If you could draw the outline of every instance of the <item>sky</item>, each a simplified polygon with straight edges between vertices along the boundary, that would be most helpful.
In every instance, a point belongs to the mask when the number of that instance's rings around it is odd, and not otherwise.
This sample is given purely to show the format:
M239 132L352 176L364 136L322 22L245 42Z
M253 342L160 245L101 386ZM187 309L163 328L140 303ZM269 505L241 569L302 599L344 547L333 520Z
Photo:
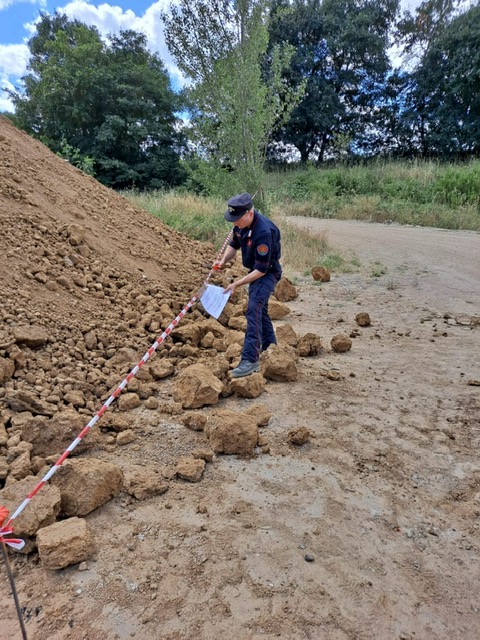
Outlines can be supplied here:
M146 33L149 48L161 58L170 74L174 86L182 85L182 77L172 61L164 42L162 24L159 14L171 4L171 0L117 0L111 3L105 2L101 3L88 0L75 0L64 2L45 0L0 0L0 111L13 111L13 107L5 88L14 89L22 75L25 74L29 56L27 42L35 32L35 24L41 12L53 13L55 9L71 18L75 18L89 25L96 26L100 33L104 35L129 29ZM413 9L420 4L421 0L401 0L402 7Z

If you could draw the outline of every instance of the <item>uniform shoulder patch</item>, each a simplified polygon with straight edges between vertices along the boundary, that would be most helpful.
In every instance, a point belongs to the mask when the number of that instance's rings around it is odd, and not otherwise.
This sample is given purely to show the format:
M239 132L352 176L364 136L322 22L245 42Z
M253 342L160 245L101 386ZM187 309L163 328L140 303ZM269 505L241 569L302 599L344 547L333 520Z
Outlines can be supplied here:
M269 249L268 245L264 244L260 244L257 248L257 251L259 255L264 256L268 254Z

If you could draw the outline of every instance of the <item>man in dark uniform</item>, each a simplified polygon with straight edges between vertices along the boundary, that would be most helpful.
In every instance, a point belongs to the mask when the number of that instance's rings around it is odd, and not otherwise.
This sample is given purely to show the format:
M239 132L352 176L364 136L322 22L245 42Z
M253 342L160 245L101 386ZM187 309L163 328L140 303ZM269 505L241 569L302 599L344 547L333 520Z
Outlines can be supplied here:
M247 275L229 285L224 291L234 293L238 286L249 285L249 300L246 314L247 326L240 365L230 373L235 378L247 376L259 370L259 354L272 344L276 344L274 329L268 313L268 301L283 272L279 263L281 252L280 231L271 221L254 209L250 194L245 193L232 197L228 202L228 209L224 215L225 219L234 224L233 237L221 260L214 267L221 269L236 256L237 250L241 248L242 264L250 271Z

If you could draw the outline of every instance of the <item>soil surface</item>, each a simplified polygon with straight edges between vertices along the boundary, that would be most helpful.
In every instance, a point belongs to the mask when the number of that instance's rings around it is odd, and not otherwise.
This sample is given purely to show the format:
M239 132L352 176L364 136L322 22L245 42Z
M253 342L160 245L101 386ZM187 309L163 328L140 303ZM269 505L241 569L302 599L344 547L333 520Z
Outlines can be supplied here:
M117 464L126 475L134 468L163 469L170 486L164 494L139 501L125 491L85 517L94 535L96 552L86 562L55 571L44 569L35 550L27 556L10 552L29 639L45 639L239 640L268 639L477 639L480 626L479 588L480 518L480 280L480 234L308 219L297 223L326 231L331 246L356 253L362 265L357 273L333 275L330 282L319 284L307 276L298 276L299 297L288 305L292 312L275 326L290 323L299 336L312 332L321 337L324 348L317 357L299 359L297 382L268 382L259 399L221 398L219 407L240 411L260 402L272 412L270 423L260 430L262 442L250 459L218 455L207 465L201 481L193 483L174 478L173 470L179 457L210 445L204 432L187 429L174 411L150 410L144 404L122 415L136 435L132 442L119 447L110 433L100 433L94 457ZM173 311L187 301L215 257L213 248L189 243L65 164L0 120L4 146L10 141L17 152L9 157L0 188L3 239L0 286L3 298L4 359L16 358L16 370L0 400L21 388L62 410L72 390L82 391L86 401L77 411L90 417L117 372L107 361L125 343L143 353L150 346L157 313L168 322L165 300ZM42 325L50 337L41 359L38 350L21 348L31 368L7 344L17 322ZM22 638L4 568L0 562L1 638ZM173 378L159 381L153 395L171 408ZM340 333L351 337L352 349L344 354L332 351L330 339ZM183 357L178 344L154 356L170 360L178 370ZM86 227L87 241L71 245L73 221ZM311 433L306 444L292 445L290 431L304 427ZM8 433L14 429L15 412L4 402L1 413ZM142 248L154 232L160 249L144 258ZM372 325L361 328L354 319L359 312L369 313ZM87 373L94 368L100 379L92 386L75 371ZM39 203L39 185L47 184L52 203ZM175 259L191 266L177 274L171 266ZM114 234L111 241L101 239L102 228ZM30 188L27 179L34 170L39 172ZM98 332L94 346L84 337ZM5 185L19 193L13 200ZM81 209L83 199L92 211Z

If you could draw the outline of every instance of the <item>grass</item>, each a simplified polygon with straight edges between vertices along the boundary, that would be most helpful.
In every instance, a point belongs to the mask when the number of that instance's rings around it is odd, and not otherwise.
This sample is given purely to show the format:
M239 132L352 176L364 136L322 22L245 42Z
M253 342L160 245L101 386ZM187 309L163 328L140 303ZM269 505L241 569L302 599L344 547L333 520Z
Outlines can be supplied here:
M443 165L432 162L373 162L367 165L318 169L313 167L268 173L265 177L265 188L270 195L272 211L281 211L284 216L293 215L379 222L396 222L402 224L429 226L447 229L466 229L480 231L480 161L476 160L464 165Z
M197 196L190 194L157 191L148 193L140 193L128 191L123 193L132 203L158 217L167 225L192 238L202 241L212 242L217 248L221 246L231 226L222 217L226 207L224 200ZM323 261L332 251L328 244L324 233L316 234L306 230L300 230L286 220L284 216L279 215L272 217L282 232L282 263L287 276L293 279L295 272L302 272L316 265L322 265Z
M293 278L296 274L309 272L314 265L323 266L331 271L352 272L360 267L355 255L346 255L329 246L325 233L314 233L306 229L298 229L288 222L288 216L301 216L377 222L394 222L402 224L480 231L480 160L461 165L443 165L433 162L387 162L379 161L352 167L321 168L309 167L266 173L264 187L270 214L282 231L282 262L287 276ZM194 239L211 242L217 247L221 246L231 226L223 220L223 215L226 205L224 199L198 196L187 192L163 191L140 193L131 191L124 193L133 203L160 218L165 224ZM379 277L385 274L385 267L374 263L371 267L372 277Z
M127 191L122 194L134 204L159 218L167 225L196 240L212 242L216 246L221 246L231 226L223 219L223 213L226 208L225 202L219 199L202 197L191 194L180 194L173 191L166 192L162 191L142 192Z
M387 268L381 263L377 261L375 261L371 263L371 276L374 277L378 278L387 273Z

